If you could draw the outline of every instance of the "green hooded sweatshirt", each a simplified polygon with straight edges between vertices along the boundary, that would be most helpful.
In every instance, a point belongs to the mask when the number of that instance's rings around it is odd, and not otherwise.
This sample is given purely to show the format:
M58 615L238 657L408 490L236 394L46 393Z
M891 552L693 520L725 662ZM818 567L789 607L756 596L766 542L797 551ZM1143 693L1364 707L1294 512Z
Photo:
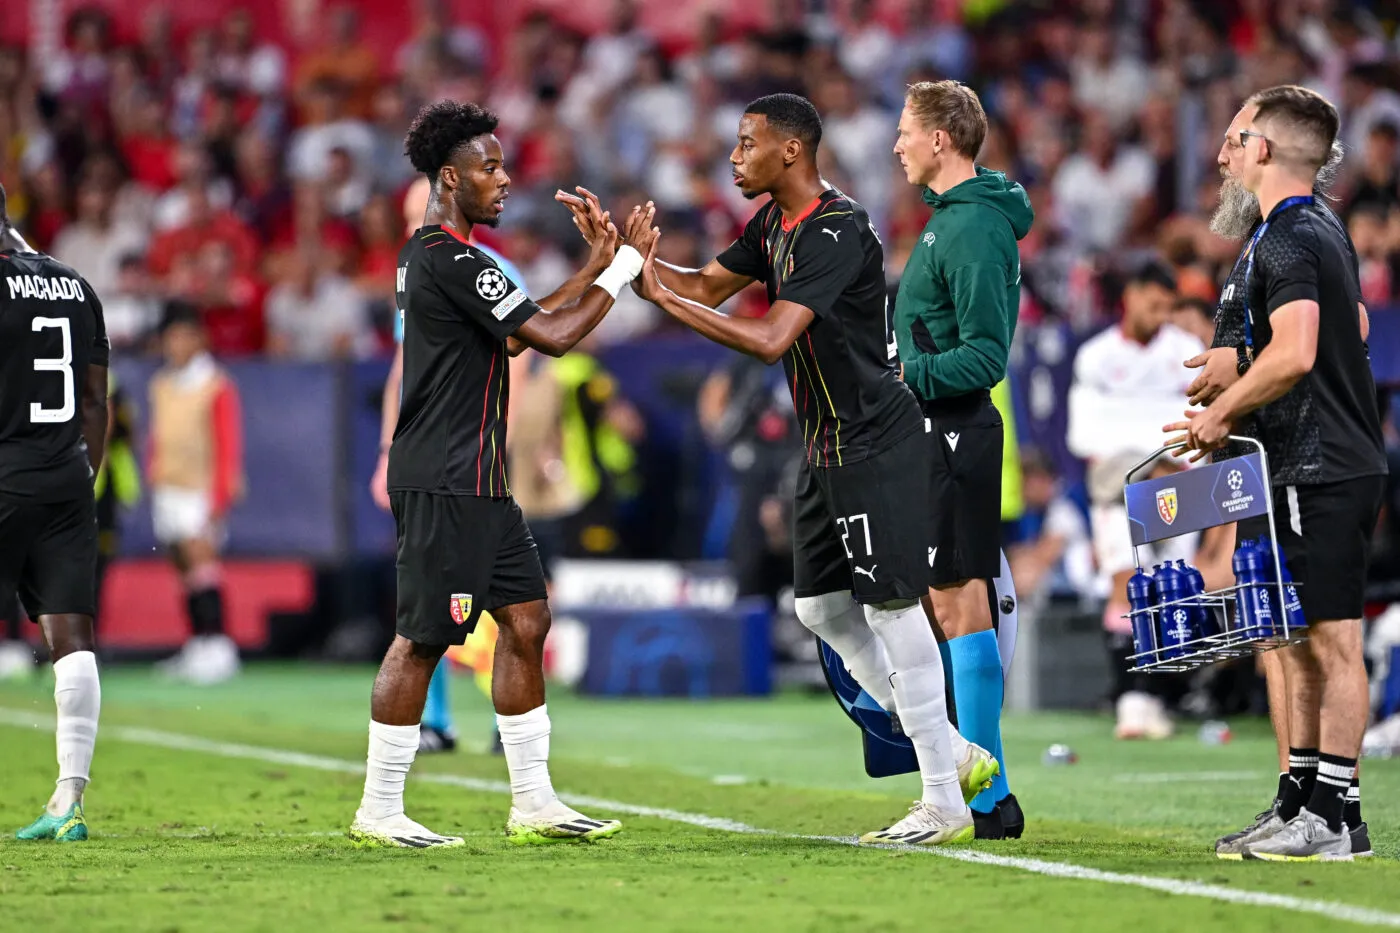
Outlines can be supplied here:
M1019 306L1020 266L1017 242L1028 234L1035 216L1024 188L1001 173L978 166L975 176L938 195L925 188L923 198L934 210L911 254L900 281L894 318L897 343L906 382L922 400L940 399L990 389L1004 378Z

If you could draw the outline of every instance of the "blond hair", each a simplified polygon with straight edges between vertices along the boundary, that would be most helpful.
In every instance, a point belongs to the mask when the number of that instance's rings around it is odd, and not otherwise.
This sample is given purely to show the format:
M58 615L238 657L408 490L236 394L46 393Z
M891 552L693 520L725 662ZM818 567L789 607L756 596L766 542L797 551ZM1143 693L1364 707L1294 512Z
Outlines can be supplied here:
M975 159L980 150L988 130L987 118L976 92L956 80L943 80L938 82L926 81L910 85L906 93L906 101L913 116L924 130L943 130L950 137L954 150L969 159Z

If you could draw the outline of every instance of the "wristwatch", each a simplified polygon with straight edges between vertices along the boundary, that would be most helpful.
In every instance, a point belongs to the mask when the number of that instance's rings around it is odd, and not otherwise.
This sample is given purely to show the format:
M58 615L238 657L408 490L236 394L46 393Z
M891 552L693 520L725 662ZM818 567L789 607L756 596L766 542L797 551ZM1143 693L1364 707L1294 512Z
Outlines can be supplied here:
M1252 360L1252 353L1249 347L1242 345L1236 347L1237 359L1237 372L1239 376L1243 376L1251 366Z

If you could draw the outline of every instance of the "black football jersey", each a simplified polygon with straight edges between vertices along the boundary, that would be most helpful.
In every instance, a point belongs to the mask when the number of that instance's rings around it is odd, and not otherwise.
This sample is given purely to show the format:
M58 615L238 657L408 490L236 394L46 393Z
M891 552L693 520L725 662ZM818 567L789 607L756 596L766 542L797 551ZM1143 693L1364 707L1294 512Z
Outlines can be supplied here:
M435 224L417 230L399 254L396 300L403 322L403 398L389 458L388 489L501 498L509 495L505 458L509 379L506 339L540 308L486 255L450 229Z
M1317 353L1312 370L1281 397L1257 409L1234 429L1265 444L1273 485L1319 484L1388 473L1387 461L1368 352L1360 334L1358 260L1341 220L1321 201L1282 205L1249 255L1255 236L1251 235L1225 285L1216 314L1215 347L1244 347L1248 314L1256 357L1272 340L1271 313L1294 300L1313 300L1320 304ZM1244 445L1232 445L1231 456L1248 452Z
M43 503L67 501L92 492L92 473L82 432L82 394L89 366L109 366L109 347L100 300L76 271L43 253L0 251L0 497Z
M770 201L748 222L742 235L717 259L728 271L766 282L768 301L788 300L809 307L816 317L783 357L783 366L803 432L803 444L810 463L825 467L854 462L881 452L923 426L923 418L913 393L900 379L893 323L884 273L882 245L864 209L837 189L827 188L793 223L786 223L776 202Z

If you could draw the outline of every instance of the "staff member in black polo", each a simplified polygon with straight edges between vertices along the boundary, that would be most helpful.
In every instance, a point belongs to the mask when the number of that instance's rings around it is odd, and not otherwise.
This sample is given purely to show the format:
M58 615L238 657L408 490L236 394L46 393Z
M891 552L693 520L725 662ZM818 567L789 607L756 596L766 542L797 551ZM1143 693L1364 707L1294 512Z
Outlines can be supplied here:
M1166 428L1174 442L1202 452L1223 448L1230 432L1250 435L1263 443L1269 458L1279 544L1300 594L1310 633L1307 643L1280 650L1289 707L1290 770L1275 808L1243 835L1216 848L1222 856L1284 861L1352 858L1371 850L1367 839L1361 853L1343 814L1368 713L1368 690L1362 655L1361 621L1370 537L1378 517L1387 464L1364 334L1367 328L1359 291L1356 254L1338 218L1312 195L1319 170L1326 162L1340 125L1336 109L1318 94L1297 86L1279 86L1254 94L1234 118L1218 158L1224 180L1216 232L1249 237L1220 297L1215 345L1201 378L1198 397L1209 406ZM1257 518L1239 524L1240 539L1268 534L1267 523Z

